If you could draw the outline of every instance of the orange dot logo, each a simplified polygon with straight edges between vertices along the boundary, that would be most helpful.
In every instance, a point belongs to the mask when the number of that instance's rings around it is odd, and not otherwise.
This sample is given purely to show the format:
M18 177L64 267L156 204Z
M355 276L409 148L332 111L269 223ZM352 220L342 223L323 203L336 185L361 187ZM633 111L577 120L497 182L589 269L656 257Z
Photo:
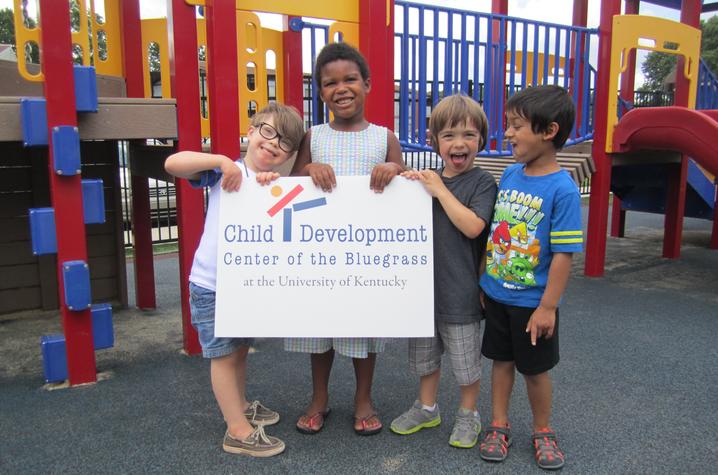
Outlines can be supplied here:
M277 197L281 195L282 194L282 190L281 186L276 185L271 188L271 192L272 196Z

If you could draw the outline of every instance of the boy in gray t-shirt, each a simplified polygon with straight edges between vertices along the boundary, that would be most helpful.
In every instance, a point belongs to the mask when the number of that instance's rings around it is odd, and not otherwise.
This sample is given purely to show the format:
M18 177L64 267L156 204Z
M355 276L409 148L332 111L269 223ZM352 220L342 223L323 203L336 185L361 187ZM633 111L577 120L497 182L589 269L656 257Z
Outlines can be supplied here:
M434 198L433 203L435 310L435 337L409 339L409 362L411 371L420 376L419 397L411 408L392 422L391 431L407 436L424 428L439 426L441 419L436 401L440 377L441 354L446 350L450 356L453 372L461 391L461 401L449 442L453 447L470 448L476 445L481 428L477 405L480 380L480 331L481 307L479 297L480 268L496 195L496 184L491 174L473 165L475 156L487 143L487 119L480 105L467 96L455 95L445 98L434 108L430 120L431 143L435 151L439 153L444 165L440 170L406 171L401 176L420 181Z

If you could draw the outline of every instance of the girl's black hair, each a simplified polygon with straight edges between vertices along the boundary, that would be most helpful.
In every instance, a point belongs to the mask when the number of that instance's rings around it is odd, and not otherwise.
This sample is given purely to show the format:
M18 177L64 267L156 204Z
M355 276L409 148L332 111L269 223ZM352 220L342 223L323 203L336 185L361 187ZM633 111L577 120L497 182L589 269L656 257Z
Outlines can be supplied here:
M316 59L314 74L314 79L319 90L321 90L321 72L323 67L328 63L339 60L347 60L355 63L358 67L363 80L366 81L370 76L369 68L366 60L359 50L344 42L338 43L330 43L323 47Z

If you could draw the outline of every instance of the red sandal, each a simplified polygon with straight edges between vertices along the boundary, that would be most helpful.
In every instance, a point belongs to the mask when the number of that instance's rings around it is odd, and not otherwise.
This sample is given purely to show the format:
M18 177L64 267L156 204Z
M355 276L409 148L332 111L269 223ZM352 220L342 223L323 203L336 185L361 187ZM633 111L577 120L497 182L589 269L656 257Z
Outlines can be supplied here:
M309 416L305 414L300 417L296 424L296 429L301 433L309 435L314 435L318 433L323 429L326 418L330 415L331 410L328 408L324 411L319 411ZM302 425L302 418L306 418L307 423Z
M363 436L369 436L377 434L384 428L380 421L377 413L373 413L369 415L364 417L354 417L355 422L359 422L362 426L361 429L354 428L355 434ZM368 421L373 418L376 418L379 422L379 426L374 428L368 428Z

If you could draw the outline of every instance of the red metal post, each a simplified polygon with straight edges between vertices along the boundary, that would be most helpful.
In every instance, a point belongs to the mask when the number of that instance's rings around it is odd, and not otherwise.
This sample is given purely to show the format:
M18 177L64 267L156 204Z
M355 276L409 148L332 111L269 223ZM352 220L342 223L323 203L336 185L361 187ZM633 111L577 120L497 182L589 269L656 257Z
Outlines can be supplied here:
M570 53L570 60L568 64L568 72L572 79L570 82L572 90L582 91L584 82L584 61L583 56L575 58L576 43L584 44L584 37L585 33L573 33L571 36L572 45ZM574 0L573 7L572 22L572 26L581 27L587 27L587 21L588 0ZM576 124L581 123L582 117L582 107L583 97L579 93L576 108ZM575 64L575 61L579 61L578 70L578 77L573 77Z
M211 138L211 146L213 153L220 153L234 159L238 158L240 153L239 136L240 112L244 116L248 112L239 110L237 42L227 40L237 38L237 32L235 4L235 0L216 0L207 3L205 10L207 30L208 68L207 76L210 106Z
M148 178L132 175L130 183L132 193L132 225L134 252L134 266L136 297L136 304L139 309L156 309L155 287L149 190ZM123 62L128 97L144 98L144 83L142 65L142 46L139 4L139 0L122 0L121 5L121 10Z
M680 253L687 184L688 157L684 155L681 160L681 166L668 175L664 228L663 257L670 258L678 258ZM676 84L674 104L680 106L688 106L689 92L689 82L682 73L685 62L683 58L679 56L676 67ZM700 27L701 0L682 0L680 22L696 28Z
M372 89L366 102L365 115L368 121L394 130L394 36L394 0L361 0L359 4L359 48L368 61L371 72L371 81Z
M591 193L589 203L588 227L586 245L585 276L603 276L606 251L606 236L608 217L608 203L611 179L611 157L605 152L607 125L607 118L609 113L615 114L615 111L608 111L608 96L617 92L608 90L610 64L612 24L613 16L620 13L620 0L602 0L601 5L601 11L599 31L598 69L595 87L594 138L592 153L596 168L591 180Z
M183 0L172 0L168 10L168 31L170 42L169 48L172 92L177 102L178 150L201 151L201 130L198 75L199 67L195 7L189 5ZM198 354L201 350L196 331L192 325L189 304L189 276L194 255L202 234L204 218L204 202L201 190L192 188L185 179L176 179L179 256L181 302L184 351L189 354Z
M506 99L506 55L502 54L497 59L497 63L493 65L493 70L496 81L490 85L486 85L488 91L492 92L495 99L492 103L491 111L487 111L489 115L489 121L491 122L493 117L502 128L504 123L504 106ZM492 14L504 15L508 15L508 0L492 0ZM501 52L501 34L499 21L494 21L492 28L492 43ZM489 146L492 149L497 149L497 145L493 139ZM524 70L521 74L527 74Z
M47 107L49 171L51 197L55 215L57 242L58 285L60 308L66 344L68 377L71 385L96 382L96 370L90 309L79 311L69 311L65 301L62 263L71 260L87 260L86 241L80 175L60 176L54 172L54 157L52 149L52 129L58 126L77 126L71 46L70 21L68 3L54 0L40 0L41 20L41 63L45 78L44 89Z
M283 43L283 66L284 104L295 107L303 118L304 92L302 62L302 35L301 31L294 31L290 29L289 24L292 19L302 19L299 17L292 17L284 15L283 20L283 31L282 35Z
M627 71L621 75L620 94L621 98L629 103L633 103L635 77L636 59L636 50L630 50L627 62ZM612 214L610 232L611 237L624 237L625 233L625 225L626 211L622 208L620 198L614 195L612 203ZM625 14L639 14L639 8L640 0L626 0L625 9Z

